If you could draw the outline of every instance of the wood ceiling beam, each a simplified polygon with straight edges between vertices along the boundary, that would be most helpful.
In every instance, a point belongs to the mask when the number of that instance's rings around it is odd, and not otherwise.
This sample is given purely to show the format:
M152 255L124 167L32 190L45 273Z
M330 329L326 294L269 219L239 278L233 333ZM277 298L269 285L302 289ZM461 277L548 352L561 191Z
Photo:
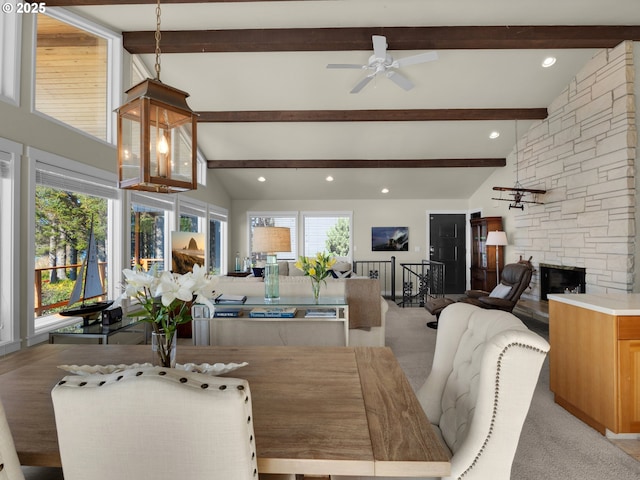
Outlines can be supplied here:
M547 118L547 108L505 108L503 109L419 109L397 110L295 110L273 111L205 111L199 112L198 123L281 122L355 122L378 121L449 121L472 120L541 120Z
M640 26L454 26L450 27L380 27L324 28L252 29L179 31L162 31L162 53L235 52L332 51L371 50L371 35L386 35L390 49L395 50L495 49L551 49L574 48L612 48L624 40L640 41ZM154 31L123 32L123 47L132 54L147 54L155 52Z
M362 159L329 159L317 160L303 159L279 160L275 159L265 160L207 160L208 168L215 169L271 169L290 168L294 169L343 168L458 168L481 167L506 167L506 158L472 158L470 159L396 159L384 160Z

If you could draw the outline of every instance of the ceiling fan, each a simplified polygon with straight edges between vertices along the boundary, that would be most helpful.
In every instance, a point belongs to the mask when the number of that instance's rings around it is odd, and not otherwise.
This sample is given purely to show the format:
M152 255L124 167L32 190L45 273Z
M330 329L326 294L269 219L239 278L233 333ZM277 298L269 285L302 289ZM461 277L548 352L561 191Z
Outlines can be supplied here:
M364 65L352 64L328 64L326 68L333 69L357 69L370 70L371 72L352 89L350 93L358 93L374 78L378 75L384 75L405 90L411 90L415 85L406 77L399 73L397 69L405 66L437 60L438 56L436 52L428 52L403 58L395 61L392 56L387 53L387 44L385 36L373 35L372 37L374 54L369 57L368 64Z

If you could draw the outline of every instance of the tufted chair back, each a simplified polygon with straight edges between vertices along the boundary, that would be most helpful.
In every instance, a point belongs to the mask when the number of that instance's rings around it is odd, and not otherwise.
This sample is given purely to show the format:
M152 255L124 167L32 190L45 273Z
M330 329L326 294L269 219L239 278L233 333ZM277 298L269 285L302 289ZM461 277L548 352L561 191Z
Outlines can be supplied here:
M0 402L0 480L24 480L24 478L13 440L6 418L3 406Z
M550 346L544 339L530 331L519 319L508 312L483 309L467 303L455 303L443 310L440 319L432 370L425 383L418 392L418 397L428 417L452 453L452 473L450 478L508 480L523 423L527 414L542 364Z
M258 479L250 390L247 382L241 379L209 376L202 374L158 367L146 367L105 375L67 376L52 389L52 396L64 476L65 480L111 480L115 479L194 480L243 480Z

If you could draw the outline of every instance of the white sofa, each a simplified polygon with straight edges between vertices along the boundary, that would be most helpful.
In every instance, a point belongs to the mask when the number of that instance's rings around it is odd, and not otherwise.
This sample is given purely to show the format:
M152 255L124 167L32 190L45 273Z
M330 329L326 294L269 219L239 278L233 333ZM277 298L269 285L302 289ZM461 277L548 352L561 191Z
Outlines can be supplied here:
M345 342L344 335L344 324L340 322L315 322L302 318L298 320L282 322L275 320L248 321L243 317L231 320L222 320L214 318L210 319L209 340L211 345L297 345L343 346ZM354 278L342 279L326 278L326 285L322 283L320 296L330 296L345 297L349 306L349 346L385 346L385 323L388 306L381 294L378 280L366 278ZM264 283L262 277L239 277L217 276L214 283L215 294L245 295L249 297L264 297ZM312 293L310 278L302 276L279 276L280 297L310 297ZM361 282L356 284L346 282Z

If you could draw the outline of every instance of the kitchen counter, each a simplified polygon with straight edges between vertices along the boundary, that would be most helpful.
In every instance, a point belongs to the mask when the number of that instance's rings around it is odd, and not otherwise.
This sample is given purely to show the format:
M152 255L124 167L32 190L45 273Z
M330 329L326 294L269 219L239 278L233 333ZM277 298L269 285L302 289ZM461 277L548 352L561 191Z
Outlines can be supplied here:
M547 294L548 299L575 306L595 311L609 315L622 316L640 316L640 294L632 293L627 294L623 293L607 294Z
M621 434L640 433L640 381L640 294L552 294L548 295L549 303L549 337L551 348L549 356L550 378L550 388L558 404L603 434Z

